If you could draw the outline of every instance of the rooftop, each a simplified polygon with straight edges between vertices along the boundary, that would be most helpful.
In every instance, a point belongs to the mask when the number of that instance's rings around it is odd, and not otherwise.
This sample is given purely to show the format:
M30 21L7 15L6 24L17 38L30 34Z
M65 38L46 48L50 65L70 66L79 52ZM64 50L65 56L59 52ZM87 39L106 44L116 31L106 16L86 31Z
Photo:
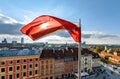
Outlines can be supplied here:
M55 49L53 48L47 48L49 49L46 48L41 51L40 59L41 58L54 58L58 59L69 58L71 57L76 58L78 55L78 48L76 47L65 47L67 48L59 49L56 50L56 47ZM99 55L98 54L91 51L86 48L82 48L81 54L84 55L92 55L94 59L95 58L99 58Z
M0 50L0 57L4 57L17 56L23 56L36 55L40 55L40 58L53 58L58 59L71 58L75 58L76 59L78 55L78 48L76 47L68 47L60 48L56 47L58 48L45 48L41 50L37 49L36 50L26 49L18 49L4 50ZM94 58L99 58L99 55L93 52L88 50L89 49L83 48L82 49L81 54L83 55L87 55L91 54L93 57Z
M4 57L15 56L22 56L33 55L40 54L40 50L33 50L25 49L21 50L15 49L17 50L0 50L0 57Z

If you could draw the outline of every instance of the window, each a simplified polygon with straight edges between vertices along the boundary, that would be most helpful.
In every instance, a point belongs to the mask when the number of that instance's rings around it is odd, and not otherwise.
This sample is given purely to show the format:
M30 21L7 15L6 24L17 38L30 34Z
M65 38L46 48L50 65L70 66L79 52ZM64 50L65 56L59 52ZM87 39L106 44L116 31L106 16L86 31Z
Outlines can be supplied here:
M20 70L20 66L18 66L17 65L16 70Z
M30 59L30 62L32 62L32 59Z
M35 74L38 74L38 70L35 70Z
M32 68L32 64L30 64L29 67Z
M46 64L48 64L48 61L46 61Z
M85 62L85 65L87 65L87 62Z
M42 77L44 75L44 71L42 71L41 74Z
M48 79L48 77L44 78L47 79Z
M52 70L50 70L50 74L52 74Z
M2 60L1 65L5 65L5 62L3 61Z
M13 70L12 67L9 67L9 71L12 71Z
M50 78L51 79L53 79L52 75Z
M26 65L23 65L23 69L26 69Z
M12 79L12 75L9 75L9 79Z
M38 67L38 64L35 64L35 67Z
M1 72L5 72L5 68L1 68Z
M47 69L46 71L46 75L48 75L49 74Z
M20 63L20 60L17 60L17 63Z
M32 71L30 71L29 73L30 77L32 75Z
M5 79L5 76L1 76L1 79Z
M12 64L14 62L10 61L9 60L9 64Z
M50 66L51 70L53 67L51 63Z
M19 78L20 77L19 74L20 73L16 74L16 77Z
M44 61L41 61L42 64L44 64Z
M44 65L42 65L41 68L41 70L44 70Z
M38 58L34 59L37 61L38 61Z
M46 69L48 69L48 65L46 65Z
M24 59L23 62L26 62L26 59Z
M26 72L23 72L23 76L26 76Z

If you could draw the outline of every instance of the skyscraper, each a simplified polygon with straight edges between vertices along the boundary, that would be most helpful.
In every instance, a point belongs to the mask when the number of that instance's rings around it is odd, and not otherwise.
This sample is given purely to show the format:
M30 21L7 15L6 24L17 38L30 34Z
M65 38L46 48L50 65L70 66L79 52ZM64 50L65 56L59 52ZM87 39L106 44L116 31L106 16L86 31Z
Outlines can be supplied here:
M5 37L4 40L3 39L2 44L7 44L7 39Z
M24 42L24 38L22 36L21 40L21 44L25 43Z

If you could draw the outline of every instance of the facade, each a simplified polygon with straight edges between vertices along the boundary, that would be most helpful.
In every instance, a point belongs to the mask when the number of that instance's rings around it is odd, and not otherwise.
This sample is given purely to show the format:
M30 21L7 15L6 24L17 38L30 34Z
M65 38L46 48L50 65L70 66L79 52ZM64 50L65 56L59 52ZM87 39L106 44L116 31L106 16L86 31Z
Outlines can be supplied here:
M24 44L24 38L21 38L21 44Z
M0 58L0 79L54 79L54 59L40 59L39 61L39 55L32 55L30 56L24 56L10 57L6 57Z
M54 65L54 69L55 79L58 78L62 78L64 73L64 67L65 69L64 62L63 60L55 60Z
M17 45L17 41L12 41L12 45L14 46Z
M0 79L30 79L34 78L35 79L39 79L40 67L39 69L40 62L38 60L38 55L33 55L31 56L23 56L9 57L4 57L0 58Z
M39 79L54 79L54 64L55 60L52 58L48 58L50 59L40 59L39 63L40 61L40 67L39 65L40 69L40 72Z
M74 47L67 47L69 48L59 49L51 48L49 49L43 49L41 52L36 50L37 51L33 50L14 50L14 53L13 50L5 50L8 52L0 51L0 79L60 79L65 77L69 77L73 75L71 74L78 72L78 64L77 57L78 49ZM91 72L92 70L92 61L93 57L88 50L86 52L86 49L82 49L81 67L81 71L84 72ZM8 54L9 52L9 56ZM40 58L39 56L40 54Z
M2 42L2 44L7 44L7 39L5 38Z
M83 55L81 57L81 72L92 72L92 66L93 68L92 63L92 55L85 55L87 56ZM78 72L78 61L74 61L73 64L73 72L76 73Z
M83 57L86 57L87 56L89 60L91 60L91 61L88 61L89 64L90 66L90 63L92 64L92 69L93 67L98 67L102 65L100 64L100 56L97 53L95 53L85 48L82 49L82 52L84 56ZM86 62L86 60L82 60ZM91 69L87 69L91 71ZM89 63L89 62L91 62Z
M81 71L84 72L92 72L92 55L83 55L81 61Z
M100 56L96 53L92 53L92 67L100 67L101 66L100 61L101 63Z
M65 60L64 65L64 73L63 77L69 77L74 73L73 70L74 69L73 66L74 68L73 64L74 66L73 62L75 61L68 61L66 62Z
M100 67L101 66L100 62L101 62L100 58L93 58L92 63L92 67Z
M42 54L41 52L41 57L45 59L48 59L50 57L51 59L51 57L55 59L54 66L54 75L55 77L53 78L57 79L60 78L60 79L64 77L68 77L73 76L71 75L78 72L78 59L77 61L78 57L77 58L78 54L78 49L74 47L67 47L69 48L61 49L43 49ZM93 68L92 64L93 65L92 61L93 57L91 53L92 52L86 49L82 49L81 64L81 71L84 72L92 72L92 66Z

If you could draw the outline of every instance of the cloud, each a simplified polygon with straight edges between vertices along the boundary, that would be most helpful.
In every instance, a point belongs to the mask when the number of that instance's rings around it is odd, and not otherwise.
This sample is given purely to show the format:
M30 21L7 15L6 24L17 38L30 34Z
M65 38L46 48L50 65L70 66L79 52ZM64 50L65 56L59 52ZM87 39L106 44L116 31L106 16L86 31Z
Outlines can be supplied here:
M26 16L24 16L24 18L23 22L19 22L14 19L9 17L2 14L0 14L0 26L1 30L0 28L0 34L13 34L14 35L21 34L20 29L24 24L31 21L30 17ZM63 31L55 33L53 34L64 37L70 37L69 33L66 31L61 30Z
M63 37L56 35L50 35L46 37L39 39L35 41L31 40L28 36L24 35L14 35L4 34L0 34L0 41L2 41L5 37L10 44L12 41L17 41L19 44L21 41L22 36L24 38L24 42L27 43L37 43L35 42L39 43L37 42L43 42L56 43L66 43L66 42L70 43L74 43L74 40L70 37Z
M39 42L43 42L58 43L67 43L65 42L71 43L75 43L71 36L70 35L66 30L63 30L59 32L53 34L38 40L34 41L31 40L27 35L23 35L20 31L20 29L24 24L24 23L16 21L15 19L9 17L2 14L0 14L0 41L2 41L5 37L8 41L9 42L16 41L20 42L21 38L24 37L25 41L25 43ZM87 44L120 44L119 39L120 41L120 35L115 35L107 34L102 32L94 31L82 31L82 41L86 41ZM25 16L24 20L25 20L25 18L27 23L29 19L28 16ZM78 26L78 23L74 23L77 24Z
M61 30L61 31L55 33L55 35L62 37L70 37L70 36L69 32L65 30Z
M0 23L11 24L17 23L17 21L9 17L2 14L0 14Z
M0 14L0 26L1 30L0 28L0 34L15 34L13 35L21 34L20 32L20 28L24 25L18 22L14 19L9 17L2 14Z
M18 17L16 18L20 20L18 21L10 17L3 14L0 14L0 26L1 30L0 28L0 34L9 34L13 35L11 34L16 35L21 34L20 29L21 27L30 22L35 18L38 16L45 14L51 15L59 17L63 17L63 16L65 12L64 7L60 5L58 5L58 6L53 9L54 8L50 9L52 8L48 8L42 9L41 7L40 11L37 11L33 10L35 11L21 9L19 8L21 12L19 13L17 13L17 16L15 13L15 17ZM70 36L69 33L68 33L64 31L65 32L60 32L54 35L58 35L64 37L69 37ZM70 13L68 13L65 17L67 18L68 17L72 14ZM12 9L17 9L15 7Z
M120 44L119 39L120 41L120 35L114 35L106 34L102 32L90 31L84 31L82 34L82 40L85 41L89 44Z
M82 37L87 39L88 38L96 38L100 39L109 38L119 38L119 35L113 35L107 34L100 32L93 31L89 32L90 31L86 31L82 32Z
M20 32L20 28L25 24L20 22L19 22L14 19L9 17L2 14L0 14L0 29L1 27L0 32L0 41L1 41L5 38L9 41L7 42L12 42L13 40L16 41L20 42L20 38L24 37L26 43L30 42L34 42L26 35L24 35ZM71 39L69 39L70 37L69 33L66 31L60 31L62 32L58 32L46 37L35 41L36 42L53 42L58 41L56 42L61 42L61 43L65 41L70 41L71 43ZM25 19L28 19L27 15L26 17L25 15Z
M42 8L40 7L38 10L35 9L35 10L32 10L30 9L30 10L29 9L26 10L26 9L20 9L21 13L17 13L17 15L21 16L22 18L21 18L17 16L22 22L21 22L22 24L26 24L28 23L31 21L35 18L41 15L52 15L52 16L56 16L56 17L64 18L64 19L70 18L71 16L73 16L73 12L68 12L67 15L65 15L66 11L62 5L58 5L57 6L53 8L53 7L51 8L51 7L48 8L48 7L47 8L45 7L45 8ZM64 14L65 16L63 16ZM21 14L21 13L23 13Z

